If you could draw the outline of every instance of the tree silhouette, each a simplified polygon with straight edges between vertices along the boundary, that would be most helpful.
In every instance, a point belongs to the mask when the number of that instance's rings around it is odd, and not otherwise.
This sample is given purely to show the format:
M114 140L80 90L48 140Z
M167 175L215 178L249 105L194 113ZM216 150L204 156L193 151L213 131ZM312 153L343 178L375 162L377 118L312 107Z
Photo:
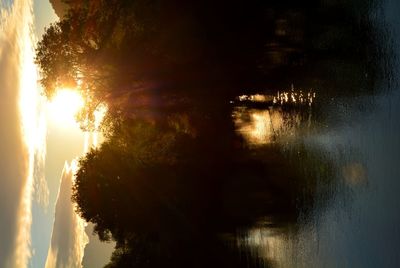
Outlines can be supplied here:
M174 214L177 206L176 200L179 196L177 181L177 164L182 165L185 161L183 154L192 136L188 134L168 126L163 128L144 122L134 122L128 124L124 122L112 135L99 149L92 149L80 162L80 167L74 187L73 199L78 205L78 211L86 220L95 224L95 230L103 240L110 239L110 232L115 237L123 237L128 233L140 231L158 231L163 220L158 218L162 209Z

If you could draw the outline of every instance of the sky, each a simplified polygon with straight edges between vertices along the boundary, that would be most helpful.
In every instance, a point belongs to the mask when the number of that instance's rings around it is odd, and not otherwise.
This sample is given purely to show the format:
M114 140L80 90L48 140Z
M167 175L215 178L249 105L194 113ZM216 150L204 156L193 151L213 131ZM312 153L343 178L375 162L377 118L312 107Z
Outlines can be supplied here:
M49 2L45 0L0 0L0 149L0 182L2 186L0 190L0 236L3 240L0 244L0 267L44 267L48 261L48 267L79 267L83 259L83 267L100 267L108 261L113 245L100 244L95 237L91 235L91 226L87 226L84 233L85 223L76 216L70 197L75 159L83 154L85 137L77 125L69 125L52 117L37 82L39 78L37 69L34 63L34 46L44 32L45 27L58 20ZM102 252L94 259L93 252ZM84 249L89 253L84 258ZM87 245L88 237L92 242Z
M34 171L40 169L39 165L43 163L43 150L35 146L40 143L38 129L40 100L36 86L32 81L38 80L32 58L34 53L32 43L31 26L33 22L31 1L17 0L12 5L8 2L1 2L2 11L0 15L0 94L0 119L1 123L0 130L0 145L2 149L0 153L0 182L2 186L0 192L0 221L2 241L0 245L0 267L26 267L32 254L30 246L30 232L32 221L31 205L34 195L34 186L40 181L41 176L34 176ZM45 186L35 192L46 196ZM45 185L44 182L37 185Z
M86 244L87 237L82 232L79 220L76 217L70 198L72 179L71 161L77 157L82 155L84 151L84 135L77 125L65 125L65 122L58 122L49 116L47 119L47 148L45 173L49 190L49 205L46 210L35 204L33 210L32 243L33 248L36 254L32 257L31 267L44 267L45 261L49 259L52 251L56 246L58 255L62 262L55 267L73 267L83 259L83 267L101 267L109 260L110 254L113 248L113 244L109 244L99 243L97 237L92 235L91 225L87 227L87 234L92 242L85 248L88 252L87 256L83 258L82 243ZM44 28L52 22L59 20L49 2L45 0L34 0L34 9L36 36L39 38L44 32ZM96 256L96 258L91 257L93 251L101 253ZM64 242L69 240L69 244Z

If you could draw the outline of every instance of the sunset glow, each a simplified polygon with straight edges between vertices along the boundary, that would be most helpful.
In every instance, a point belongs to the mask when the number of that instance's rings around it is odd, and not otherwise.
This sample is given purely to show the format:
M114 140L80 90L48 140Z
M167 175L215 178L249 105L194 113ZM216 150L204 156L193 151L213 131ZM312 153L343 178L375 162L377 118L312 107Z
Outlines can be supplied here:
M60 89L48 104L47 109L48 114L52 122L54 122L58 125L62 127L70 127L78 124L77 123L75 117L79 111L84 105L84 101L81 95L76 91L69 89Z

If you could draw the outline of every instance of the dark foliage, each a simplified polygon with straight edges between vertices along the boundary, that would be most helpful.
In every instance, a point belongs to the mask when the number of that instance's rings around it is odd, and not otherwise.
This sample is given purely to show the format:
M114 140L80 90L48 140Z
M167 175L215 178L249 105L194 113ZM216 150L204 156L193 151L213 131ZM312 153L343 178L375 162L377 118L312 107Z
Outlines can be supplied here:
M137 0L89 1L70 1L71 9L64 19L48 28L37 48L37 61L42 71L42 83L50 97L56 87L78 81L83 92L89 91L96 101L105 101L112 105L117 99L128 95L139 96L146 95L164 97L168 99L186 97L194 98L210 94L205 88L217 89L210 93L214 99L227 100L247 88L288 85L294 81L310 84L317 77L321 79L335 75L340 83L356 90L352 83L363 83L367 71L369 79L377 78L376 66L369 64L374 58L376 46L368 20L368 11L374 0L362 5L357 1L302 1L253 1L249 3L218 1L179 1ZM341 68L332 68L333 63L346 65ZM305 73L312 74L308 81L303 81Z

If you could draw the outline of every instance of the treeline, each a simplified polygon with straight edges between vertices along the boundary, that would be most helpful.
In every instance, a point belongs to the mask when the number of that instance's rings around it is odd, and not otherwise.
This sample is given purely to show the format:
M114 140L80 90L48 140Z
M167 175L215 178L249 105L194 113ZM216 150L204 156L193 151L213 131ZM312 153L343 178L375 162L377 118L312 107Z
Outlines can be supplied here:
M250 3L219 1L208 1L110 0L86 1L67 1L71 7L63 19L49 27L37 47L36 61L41 68L43 85L48 96L52 95L56 87L77 87L91 99L94 107L101 101L112 104L133 94L130 104L136 99L137 105L160 105L166 102L162 97L168 98L172 103L171 96L180 96L174 101L179 102L184 97L195 98L204 96L226 100L247 89L264 89L270 86L287 86L294 82L302 86L313 86L312 81L333 78L342 83L363 83L366 72L371 80L376 76L378 57L384 53L379 47L379 40L375 39L374 29L370 22L370 10L377 1L290 1L255 1ZM158 104L145 102L148 95L159 99ZM346 91L356 91L357 86L353 85Z
M248 267L261 265L242 257L230 243L233 239L221 239L221 234L234 234L237 227L250 225L261 216L277 217L281 221L292 222L296 220L299 201L312 203L314 183L304 194L301 176L288 166L279 150L273 147L263 152L248 150L241 138L235 134L231 118L231 107L229 103L238 93L252 93L253 89L282 85L288 86L295 80L306 85L310 81L336 82L357 80L358 87L369 69L367 53L374 45L367 22L367 14L371 3L357 6L357 1L260 1L249 2L225 1L87 0L83 1L65 1L71 6L65 17L48 27L37 47L35 60L41 69L41 82L49 99L58 88L76 88L85 96L87 104L79 118L84 129L93 129L93 111L102 103L109 107L101 129L107 140L98 148L93 149L81 159L73 191L73 200L77 205L77 211L85 220L94 224L96 233L102 241L115 240L117 244L108 267ZM331 66L332 61L346 63L346 68ZM329 163L319 163L329 172ZM340 79L332 78L332 69Z

